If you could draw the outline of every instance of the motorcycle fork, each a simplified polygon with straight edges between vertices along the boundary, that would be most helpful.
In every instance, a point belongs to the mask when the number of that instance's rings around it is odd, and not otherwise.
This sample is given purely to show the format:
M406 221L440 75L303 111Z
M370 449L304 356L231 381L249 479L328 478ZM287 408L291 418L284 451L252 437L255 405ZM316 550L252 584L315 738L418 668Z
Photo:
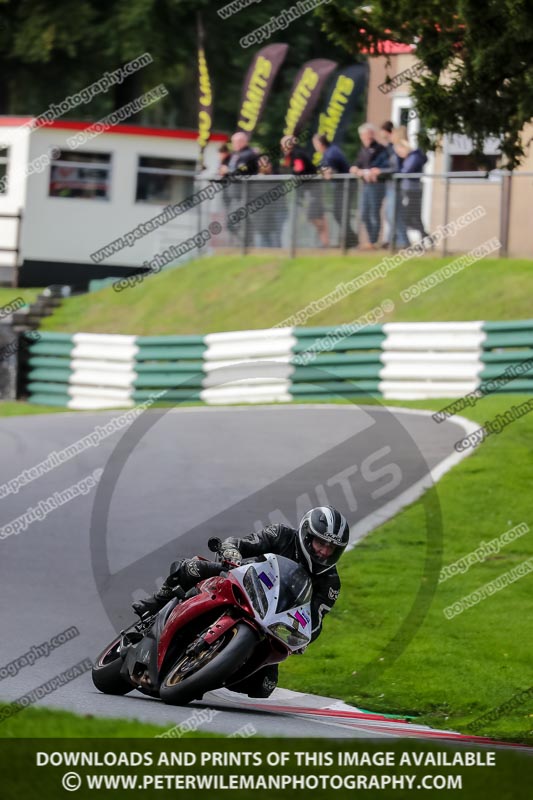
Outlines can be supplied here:
M161 610L149 624L140 622L136 625L134 630L123 633L121 645L121 654L124 658L124 663L121 671L124 677L128 678L139 688L156 690L159 685L157 663L157 648L159 637L169 615L178 601Z

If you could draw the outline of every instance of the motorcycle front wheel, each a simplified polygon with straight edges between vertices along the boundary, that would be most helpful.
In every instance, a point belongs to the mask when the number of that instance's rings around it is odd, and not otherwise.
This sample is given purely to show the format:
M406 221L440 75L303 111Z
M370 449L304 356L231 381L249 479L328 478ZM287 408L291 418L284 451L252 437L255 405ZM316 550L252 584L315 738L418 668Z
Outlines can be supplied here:
M93 683L98 690L106 694L117 695L124 695L132 691L134 687L125 680L120 674L120 672L123 662L119 652L120 650L121 637L118 637L99 655L92 669L92 677Z
M160 687L160 697L165 703L173 705L185 705L209 691L222 687L225 683L251 656L257 644L257 636L249 626L243 623L237 623L222 636L198 654L192 655L183 654L166 675Z

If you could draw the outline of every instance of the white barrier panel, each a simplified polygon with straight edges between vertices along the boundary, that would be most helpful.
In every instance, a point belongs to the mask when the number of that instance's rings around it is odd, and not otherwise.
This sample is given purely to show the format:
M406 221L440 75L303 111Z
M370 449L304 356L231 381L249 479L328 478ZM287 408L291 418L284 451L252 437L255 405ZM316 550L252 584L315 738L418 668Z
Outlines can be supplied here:
M290 391L291 382L287 380L280 380L276 382L272 381L268 384L262 383L249 383L235 382L231 384L204 389L200 392L200 396L203 401L209 404L240 403L283 402L292 402Z
M72 341L76 344L89 344L119 346L136 345L137 335L104 334L86 333L79 333L73 334Z
M380 390L386 399L414 399L456 397L475 389L478 384L478 376L484 368L481 358L481 344L487 336L482 329L483 322L386 323L383 327L386 337L382 344L381 361L384 365L380 372Z
M96 360L106 360L120 362L127 362L134 363L136 355L140 349L136 346L133 346L129 344L121 345L103 343L99 344L86 342L75 345L71 353L71 358L80 358Z
M423 351L440 350L477 351L485 337L484 332L461 332L457 331L437 332L390 332L382 344L382 351L394 350L399 351Z
M127 388L131 390L133 382L137 376L132 370L123 373L119 372L94 371L84 368L73 372L69 378L69 384L73 385L118 388Z
M261 366L261 364L253 365L246 363L242 365L237 364L229 367L214 371L204 377L202 384L204 388L222 385L232 382L237 382L250 384L261 382L266 384L275 382L279 380L285 380L288 382L294 371L294 369L291 365L281 364L276 368L271 364Z
M136 375L133 362L129 361L120 362L116 361L96 360L84 358L71 359L70 366L71 370L76 371L88 370L94 372L115 373L125 374L126 373Z
M384 380L398 379L398 381L431 379L432 381L449 381L453 382L470 379L474 381L482 368L481 364L469 363L463 364L448 362L433 363L429 361L415 363L403 362L386 365L380 372L380 378Z
M430 381L426 382L418 380L410 381L388 381L380 381L379 390L385 399L399 399L397 400L436 398L449 398L460 397L475 390L479 384L476 380L470 381Z
M292 349L296 342L296 338L284 336L279 338L262 340L257 338L253 338L245 341L231 342L220 342L209 344L203 355L204 361L223 360L233 360L237 361L248 360L255 358L266 358L287 357L292 354Z
M133 400L107 400L81 397L79 398L74 398L67 402L67 408L74 410L98 410L114 408L127 408L135 406Z
M105 400L131 400L132 389L125 389L118 387L98 387L74 385L70 385L67 389L67 393L72 397L82 397Z
M222 343L241 342L247 342L251 340L256 340L265 341L288 337L292 337L293 327L280 327L282 328L259 329L253 330L213 333L205 335L204 340L207 345Z
M253 369L255 365L272 364L290 364L293 355L286 355L282 356L278 356L274 359L267 357L253 358L242 360L243 359L218 360L202 363L202 369L204 373L209 373L221 369L238 365L249 365Z
M457 332L477 332L482 331L484 321L470 321L464 322L450 321L444 322L399 322L385 323L383 326L384 333L407 333L411 332L416 333L456 331Z
M470 351L433 351L429 353L424 351L411 351L407 352L397 351L393 351L383 352L380 356L380 360L383 364L404 363L427 363L428 361L435 363L473 364L483 367L483 364L480 359L478 349Z

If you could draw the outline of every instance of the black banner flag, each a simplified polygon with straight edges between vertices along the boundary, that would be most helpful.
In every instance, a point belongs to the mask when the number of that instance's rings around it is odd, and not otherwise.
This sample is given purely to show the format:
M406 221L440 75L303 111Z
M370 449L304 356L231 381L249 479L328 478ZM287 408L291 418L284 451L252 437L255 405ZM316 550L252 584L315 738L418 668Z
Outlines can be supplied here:
M337 63L326 59L315 59L305 63L298 72L294 81L289 102L289 106L285 121L284 135L297 135L303 128L316 105L325 82L333 70L337 67Z
M317 133L326 135L329 141L340 146L344 140L348 123L358 103L364 96L368 78L368 64L355 64L341 69L336 75L333 81L322 111L319 116Z
M205 148L210 139L212 130L213 102L213 97L210 78L205 55L204 42L204 31L201 18L198 14L197 22L198 42L198 85L199 89L198 102L198 142L200 146L200 153L199 162L200 168L204 168L203 156Z
M261 49L254 57L246 75L243 87L240 111L237 124L237 129L251 134L255 128L264 108L275 78L286 56L288 44L273 44Z

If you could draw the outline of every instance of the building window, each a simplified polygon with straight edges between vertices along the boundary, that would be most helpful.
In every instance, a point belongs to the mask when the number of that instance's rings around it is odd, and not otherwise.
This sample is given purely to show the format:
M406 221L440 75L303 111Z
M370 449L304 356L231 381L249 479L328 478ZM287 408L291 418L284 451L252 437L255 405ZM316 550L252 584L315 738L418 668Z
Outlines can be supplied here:
M111 155L101 153L60 151L58 157L52 161L51 166L49 196L56 197L91 199L109 199L110 183Z
M194 188L194 175L195 161L189 160L170 159L140 156L137 175L136 202L159 204L177 203L182 201L192 193Z
M399 114L399 126L407 128L411 118L412 110L410 107L401 107Z
M8 148L0 148L0 194L5 194L7 189L7 179L8 157Z
M450 161L449 172L474 172L479 171L483 173L496 169L498 167L499 157L493 154L483 154L482 158L478 161L470 154L468 155L450 155Z
M486 173L498 168L501 161L500 141L495 138L488 138L484 141L483 154L476 159L473 155L473 143L470 138L462 134L446 135L444 142L444 148L446 156L447 172L467 172L474 173L479 172L479 177L484 178ZM471 179L477 180L476 176L472 174ZM457 180L465 180L458 176Z

